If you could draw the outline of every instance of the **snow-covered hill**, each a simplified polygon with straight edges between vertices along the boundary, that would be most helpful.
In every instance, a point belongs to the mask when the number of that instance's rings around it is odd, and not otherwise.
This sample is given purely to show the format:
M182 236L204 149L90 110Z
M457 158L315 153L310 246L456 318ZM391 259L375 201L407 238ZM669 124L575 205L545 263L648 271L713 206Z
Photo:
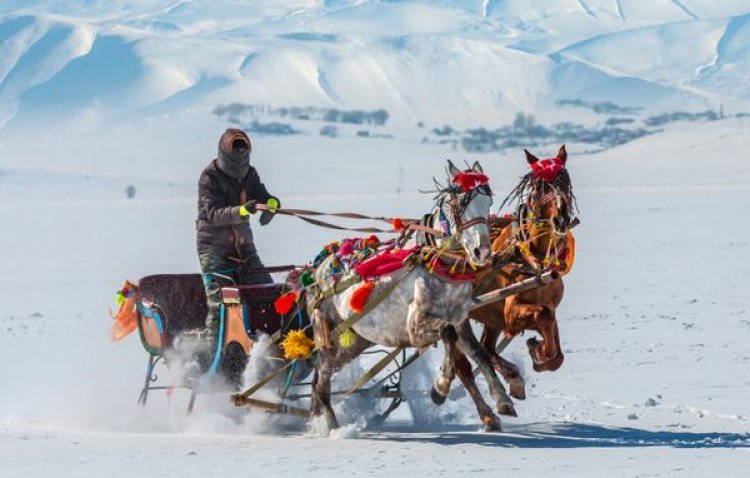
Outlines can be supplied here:
M230 0L55 1L51 0L4 0L0 5L0 121L7 126L81 119L138 119L199 109L203 114L217 105L230 102L388 110L394 118L413 123L420 120L433 124L479 125L510 119L519 111L536 112L551 108L557 100L583 98L657 110L717 108L722 101L730 108L744 108L750 101L750 55L744 47L750 40L750 7L745 0L712 1L708 0L552 0L530 9L528 2L483 0L445 1L317 1L311 0L242 2Z

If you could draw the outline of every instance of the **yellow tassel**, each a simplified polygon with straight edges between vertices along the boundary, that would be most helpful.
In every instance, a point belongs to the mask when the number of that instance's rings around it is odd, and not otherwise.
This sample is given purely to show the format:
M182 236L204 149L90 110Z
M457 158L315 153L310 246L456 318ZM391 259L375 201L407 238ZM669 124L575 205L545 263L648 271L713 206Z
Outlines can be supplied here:
M281 344L284 354L285 359L289 360L304 359L309 359L312 355L314 348L314 341L307 337L304 330L292 330L288 334Z
M356 339L356 335L351 330L347 328L346 330L339 335L338 341L340 346L344 348L348 348L354 345Z

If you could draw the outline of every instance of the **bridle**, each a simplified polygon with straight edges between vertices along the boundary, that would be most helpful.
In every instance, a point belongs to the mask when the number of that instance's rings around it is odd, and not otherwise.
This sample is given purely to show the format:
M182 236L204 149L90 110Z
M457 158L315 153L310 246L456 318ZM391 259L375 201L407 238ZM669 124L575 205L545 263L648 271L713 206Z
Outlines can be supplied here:
M489 226L489 222L487 217L483 216L473 218L467 221L462 221L462 216L468 206L479 193L491 197L492 192L489 186L485 184L477 187L468 192L464 193L459 187L451 186L441 191L438 201L437 211L436 214L441 218L447 219L449 229L446 233L453 239L458 239L463 232L472 227L483 224ZM451 221L455 227L451 234L450 227ZM443 195L451 195L452 197L446 201ZM464 194L460 201L456 201L461 194ZM448 206L447 215L445 206Z
M579 222L573 213L578 210L567 171L563 170L553 181L547 181L541 178L534 178L531 172L524 176L508 197L503 201L503 205L510 200L517 199L518 203L513 228L514 232L505 254L516 249L533 270L540 266L544 268L559 264L571 228ZM558 211L565 206L564 219L564 227L559 227L556 221L560 216L546 218L540 217L542 208L553 201L558 201ZM530 251L533 242L545 236L549 236L547 251L542 251L543 257L538 257Z
M563 169L553 181L547 181L541 178L534 178L531 172L523 177L516 188L504 201L503 205L513 198L518 199L518 205L516 209L516 218L519 223L528 226L534 226L545 231L554 236L564 236L569 228L577 223L575 212L578 208L567 171ZM541 218L541 208L554 201L558 202L557 207L558 212L562 209L566 212L551 218ZM562 227L556 222L562 217Z

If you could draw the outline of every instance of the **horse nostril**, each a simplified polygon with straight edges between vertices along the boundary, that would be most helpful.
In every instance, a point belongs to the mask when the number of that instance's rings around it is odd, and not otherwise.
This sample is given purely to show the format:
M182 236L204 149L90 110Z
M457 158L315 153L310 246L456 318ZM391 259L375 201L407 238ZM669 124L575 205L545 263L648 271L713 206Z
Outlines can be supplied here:
M473 251L475 258L480 259L481 257L481 252L479 248L477 247L475 247Z

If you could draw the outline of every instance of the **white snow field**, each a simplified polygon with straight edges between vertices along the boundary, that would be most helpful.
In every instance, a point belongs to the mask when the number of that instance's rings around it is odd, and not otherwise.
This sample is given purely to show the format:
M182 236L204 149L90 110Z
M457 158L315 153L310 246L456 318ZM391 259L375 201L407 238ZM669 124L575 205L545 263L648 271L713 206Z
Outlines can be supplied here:
M750 294L746 285L750 253L750 118L750 5L740 0L577 0L523 1L193 0L4 0L0 2L0 366L0 477L297 475L408 476L746 476L750 461ZM528 399L516 402L517 418L502 417L503 433L483 433L472 404L457 385L447 404L436 408L426 395L443 353L433 350L409 369L403 382L408 400L382 426L366 429L364 417L385 404L371 398L351 399L336 406L343 428L326 438L295 419L233 409L226 395L200 396L193 416L184 415L188 394L154 392L145 410L135 405L147 359L136 336L110 343L108 310L122 281L156 273L198 272L194 233L196 181L230 120L213 110L230 102L253 106L254 114L239 117L240 126L278 122L300 131L295 135L255 134L252 160L268 187L289 207L412 217L431 208L432 176L442 179L445 160L481 162L491 178L496 208L527 168L523 146L544 157L559 148L558 136L478 154L470 153L458 135L442 143L432 127L499 128L521 113L533 114L540 124L571 122L602 132L615 120L650 134L618 145L570 140L568 161L583 224L576 228L577 257L558 316L565 362L558 372L534 373L522 339L512 343L504 355L523 368ZM341 233L313 227L289 217L278 217L267 227L254 227L259 252L266 264L306 263ZM337 138L319 135L326 121L281 117L273 109L296 107L389 112L385 125L337 124ZM694 121L648 122L658 114L718 112ZM346 388L364 368L361 363L336 376L337 387ZM135 186L135 198L126 199L126 186ZM594 112L593 104L609 107L609 113Z

